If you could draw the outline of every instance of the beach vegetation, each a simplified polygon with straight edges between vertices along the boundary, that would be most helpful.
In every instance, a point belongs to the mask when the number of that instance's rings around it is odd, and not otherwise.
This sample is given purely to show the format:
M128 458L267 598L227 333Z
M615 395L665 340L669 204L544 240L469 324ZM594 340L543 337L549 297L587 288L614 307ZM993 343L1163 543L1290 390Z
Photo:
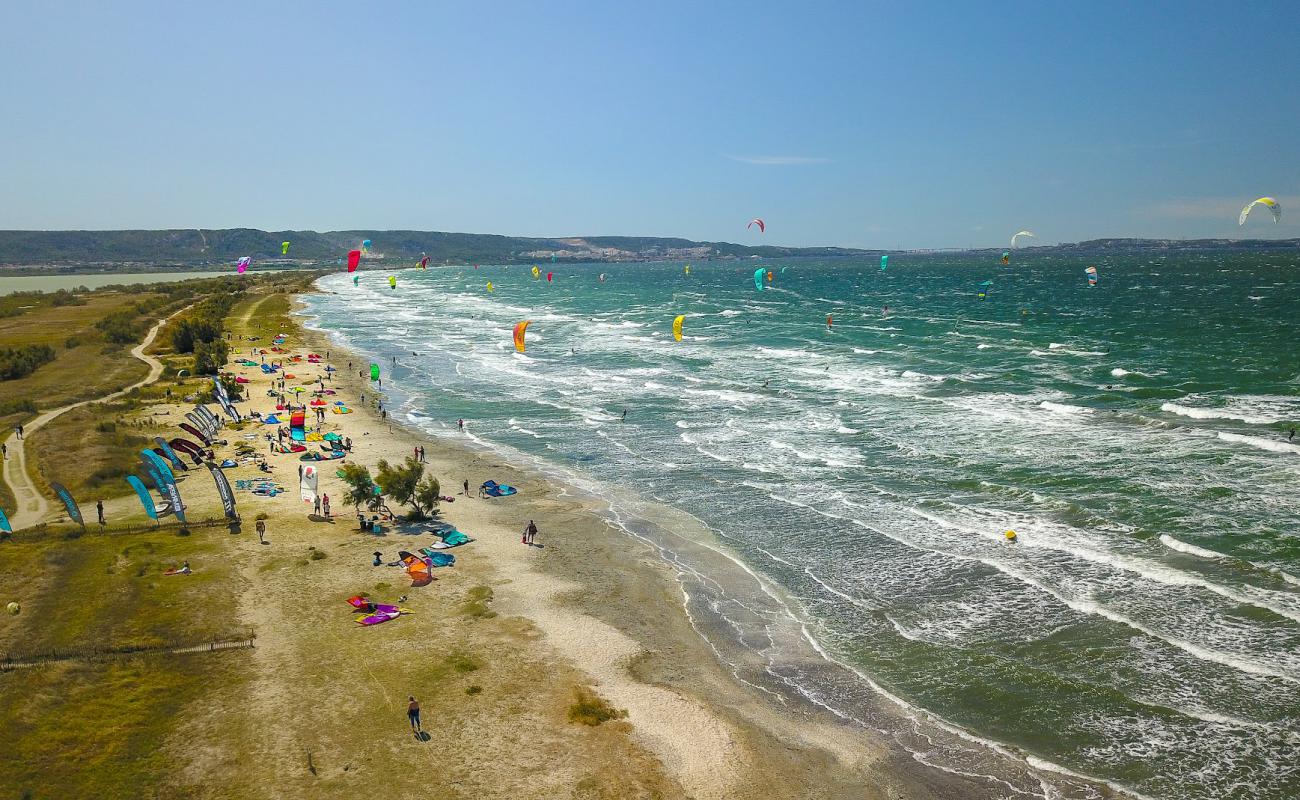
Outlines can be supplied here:
M604 722L627 717L628 711L616 709L603 698L590 690L582 687L576 687L574 693L574 702L569 706L567 715L570 722L596 727Z
M344 502L351 504L356 510L363 505L369 508L374 504L377 499L374 490L375 482L368 468L357 464L345 464L342 468L342 479L346 487L343 497Z
M34 344L13 348L5 347L0 349L0 381L14 380L29 375L41 366L54 360L56 356L55 350L50 346L43 344Z
M431 476L424 477L424 464L418 461L412 456L407 456L403 463L399 465L392 464L386 460L379 461L376 481L385 495L400 504L413 506L414 512L413 517L419 519L425 518L436 509L440 490L439 482Z

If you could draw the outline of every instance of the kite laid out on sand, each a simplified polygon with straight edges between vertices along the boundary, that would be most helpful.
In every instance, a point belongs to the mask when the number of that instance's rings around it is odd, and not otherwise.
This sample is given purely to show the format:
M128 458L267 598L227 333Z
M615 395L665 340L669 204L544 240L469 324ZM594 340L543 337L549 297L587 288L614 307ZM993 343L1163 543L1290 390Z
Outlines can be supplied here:
M346 601L361 614L354 618L358 624L370 626L383 623L392 620L405 613L411 613L409 609L402 608L394 605L374 603L364 596L357 595L350 598Z

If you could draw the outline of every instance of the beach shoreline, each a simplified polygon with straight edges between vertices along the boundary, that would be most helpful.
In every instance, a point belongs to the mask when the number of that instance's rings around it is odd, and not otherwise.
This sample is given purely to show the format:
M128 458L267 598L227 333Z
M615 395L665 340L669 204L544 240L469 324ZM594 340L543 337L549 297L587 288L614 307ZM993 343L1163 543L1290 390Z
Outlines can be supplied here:
M612 518L608 502L539 467L466 436L463 443L390 413L386 423L391 430L426 447L433 474L457 487L467 478L472 492L487 477L519 487L521 493L506 500L469 502L490 504L494 526L504 533L536 518L546 550L515 549L534 558L496 557L491 566L503 580L498 607L533 621L560 657L591 677L595 686L618 706L628 708L634 737L654 754L691 797L789 796L794 797L970 798L997 795L999 781L927 764L889 737L889 726L871 730L783 684L767 667L739 649L722 652L728 635L708 613L692 613L693 598L683 585L682 566L661 543ZM774 589L724 550L702 523L682 512L638 499L657 534L668 533L713 558L718 568L754 582L780 606ZM376 387L360 377L360 367L370 361L333 333L314 327L301 297L295 297L293 316L308 347L356 365L338 381L373 398ZM807 659L823 661L817 669L848 672L811 644L803 622L792 615L788 623ZM889 725L930 723L882 703L866 719L890 718ZM358 413L378 413L369 401Z

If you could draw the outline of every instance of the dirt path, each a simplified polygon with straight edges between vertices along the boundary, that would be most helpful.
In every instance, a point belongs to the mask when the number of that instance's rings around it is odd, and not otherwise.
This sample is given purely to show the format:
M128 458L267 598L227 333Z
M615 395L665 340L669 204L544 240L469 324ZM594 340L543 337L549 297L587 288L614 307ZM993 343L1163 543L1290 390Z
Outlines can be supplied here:
M49 511L50 504L36 486L27 469L23 439L19 439L14 431L6 441L8 457L3 463L3 478L14 494L17 507L9 517L12 527L17 530L39 524ZM131 350L131 355L147 364L150 370L144 379L123 389L101 397L81 401L45 412L24 426L24 436L28 436L66 412L86 405L112 400L158 379L164 367L160 361L144 353L167 321L189 308L188 306L159 321L150 329L142 342Z

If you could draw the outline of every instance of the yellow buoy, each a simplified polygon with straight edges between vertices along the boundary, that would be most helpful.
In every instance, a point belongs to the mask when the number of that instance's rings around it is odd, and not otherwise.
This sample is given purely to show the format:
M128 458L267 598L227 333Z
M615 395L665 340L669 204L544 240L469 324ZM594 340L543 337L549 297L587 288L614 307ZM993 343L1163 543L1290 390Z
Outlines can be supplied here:
M1005 533L1005 538L1009 541L1015 542L1018 534L1013 530L1007 530Z

